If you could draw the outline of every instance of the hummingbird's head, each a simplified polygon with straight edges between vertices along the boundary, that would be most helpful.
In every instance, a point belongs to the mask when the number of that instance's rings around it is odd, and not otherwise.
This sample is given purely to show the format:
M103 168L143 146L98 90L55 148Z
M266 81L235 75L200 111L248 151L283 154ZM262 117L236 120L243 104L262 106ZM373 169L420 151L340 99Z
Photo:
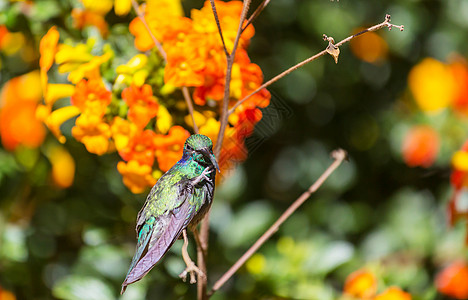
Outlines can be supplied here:
M205 166L211 165L215 167L219 171L219 167L215 157L212 150L213 144L210 138L204 135L200 134L194 134L189 137L186 141L184 145L183 156L186 157L190 157L197 162Z

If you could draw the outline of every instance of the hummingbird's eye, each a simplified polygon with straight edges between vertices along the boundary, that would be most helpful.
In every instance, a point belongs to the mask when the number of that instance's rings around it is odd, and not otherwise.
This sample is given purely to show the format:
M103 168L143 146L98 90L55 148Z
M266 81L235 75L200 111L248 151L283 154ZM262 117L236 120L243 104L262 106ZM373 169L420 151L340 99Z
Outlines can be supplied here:
M186 149L192 151L193 149L190 145L186 145Z

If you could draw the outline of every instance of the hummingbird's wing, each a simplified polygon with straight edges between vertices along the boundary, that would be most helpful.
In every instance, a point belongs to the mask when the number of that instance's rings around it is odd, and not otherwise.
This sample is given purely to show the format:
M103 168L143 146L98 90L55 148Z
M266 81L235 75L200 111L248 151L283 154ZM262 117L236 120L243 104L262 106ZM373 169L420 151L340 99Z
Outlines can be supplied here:
M147 274L152 268L166 253L188 225L196 214L201 205L195 205L193 200L194 196L198 198L200 193L204 194L203 190L196 189L191 183L193 179L182 179L177 183L165 188L163 192L159 187L164 186L164 182L154 188L148 197L148 199L138 217L137 226L138 242L136 252L134 256L128 273L125 280L122 285L122 294L127 285L139 280ZM161 214L150 213L152 204L158 204L158 210L162 208L161 199L157 199L161 194L165 194L169 191L175 193L167 193L173 195L171 201L166 201L165 211ZM152 198L156 201L147 201Z

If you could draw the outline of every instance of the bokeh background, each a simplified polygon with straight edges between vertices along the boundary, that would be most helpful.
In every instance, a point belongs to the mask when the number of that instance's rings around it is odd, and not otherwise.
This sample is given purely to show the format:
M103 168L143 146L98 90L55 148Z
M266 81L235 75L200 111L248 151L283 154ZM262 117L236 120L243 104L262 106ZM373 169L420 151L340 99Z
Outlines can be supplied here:
M328 45L321 37L325 33L338 41L369 26L382 22L387 13L392 16L392 23L406 26L404 31L383 29L360 37L342 46L338 64L329 56L321 57L269 87L272 99L253 135L247 139L248 159L230 172L218 186L211 215L210 251L208 257L209 284L213 283L331 163L330 152L338 147L347 150L350 158L329 179L281 228L212 299L336 299L344 296L343 289L351 273L364 269L373 276L378 294L395 285L412 295L412 299L468 298L468 272L466 267L465 222L452 217L467 207L462 187L451 181L453 155L462 148L468 129L463 99L468 102L466 66L468 17L468 2L462 0L440 1L380 1L274 0L254 23L256 32L249 47L250 59L260 66L266 80L323 49ZM12 146L3 130L0 159L0 299L194 299L197 287L180 281L178 275L184 267L180 254L181 242L177 242L161 263L140 282L129 287L124 297L118 295L133 252L135 218L147 194L132 194L124 185L116 168L117 154L96 155L89 153L81 143L68 137L63 155L49 143ZM39 69L39 40L52 25L84 38L97 29L89 28L79 34L72 24L71 9L84 6L80 1L0 1L0 82L2 86L10 79ZM118 17L111 11L105 17L109 32L109 41L120 47L133 47L133 36L128 33L128 22L135 16ZM456 292L437 283L438 274L455 263L461 264ZM34 87L36 74L21 78L16 91L20 96L41 99L41 93ZM204 2L184 0L183 5L188 16L191 8L201 8ZM461 196L455 208L449 205L456 189ZM46 134L46 140L54 140L53 136L38 128L39 122L36 135ZM0 101L0 112L6 109L4 92ZM23 111L30 109L24 105L14 109ZM24 120L35 114L25 111ZM462 156L459 168L465 170Z

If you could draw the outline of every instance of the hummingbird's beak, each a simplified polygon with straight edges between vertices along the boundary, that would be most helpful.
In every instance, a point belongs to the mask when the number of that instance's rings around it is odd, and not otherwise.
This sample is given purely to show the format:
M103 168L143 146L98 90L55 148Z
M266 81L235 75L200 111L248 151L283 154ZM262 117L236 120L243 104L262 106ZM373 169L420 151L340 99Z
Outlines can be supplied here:
M204 156L208 157L212 163L218 171L219 173L220 171L219 166L213 153L211 153L208 149L204 148L206 149L202 149L201 152L202 152Z

